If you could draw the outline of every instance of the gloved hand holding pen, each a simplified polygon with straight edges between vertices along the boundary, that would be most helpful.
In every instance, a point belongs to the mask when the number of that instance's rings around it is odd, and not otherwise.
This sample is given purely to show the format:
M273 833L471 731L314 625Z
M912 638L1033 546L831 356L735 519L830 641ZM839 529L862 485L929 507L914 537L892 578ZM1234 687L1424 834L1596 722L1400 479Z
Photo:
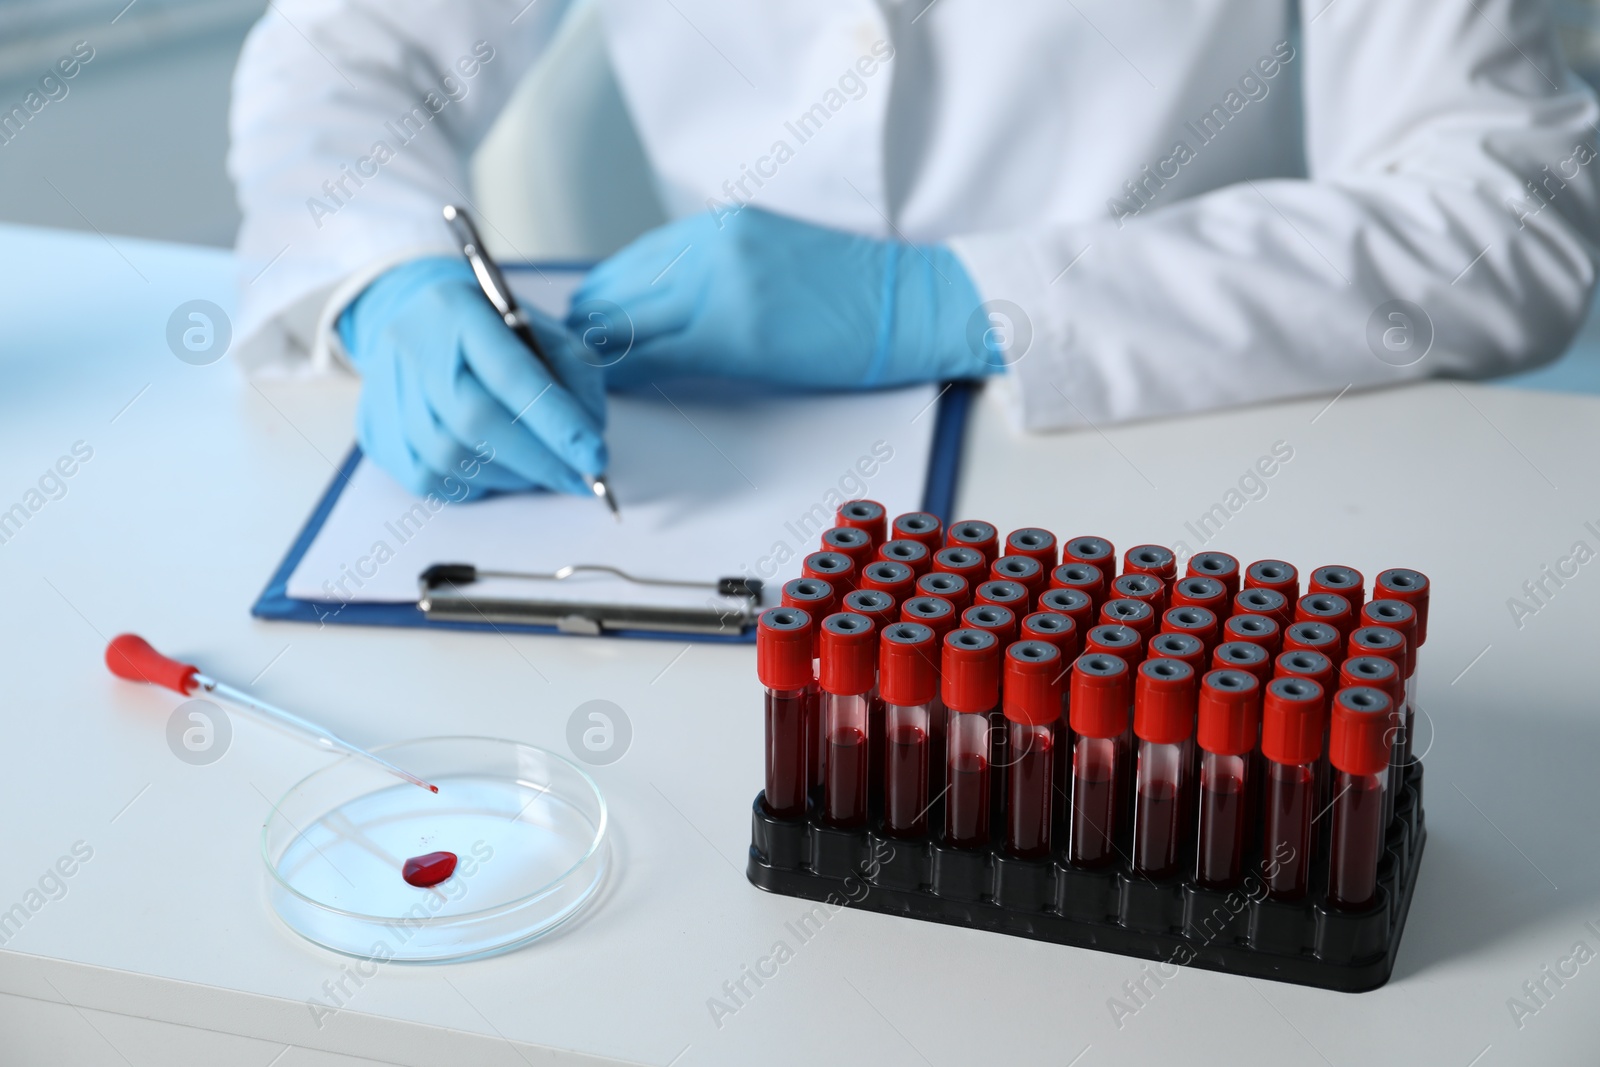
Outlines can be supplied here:
M466 482L468 499L489 492L542 488L589 496L583 475L598 476L607 467L603 371L583 359L563 326L529 308L533 329L560 382L556 381L492 309L465 261L440 257L416 260L391 269L366 288L338 318L338 331L345 351L364 379L358 414L358 440L364 452L412 492L424 496L451 474ZM481 464L483 443L492 448L493 462Z
M618 335L631 324L632 348L606 371L608 385L630 389L680 377L722 377L820 389L890 386L924 381L981 377L1002 370L1005 361L983 329L970 339L968 330L981 301L961 262L948 248L882 240L826 228L747 206L733 216L702 214L678 220L648 233L594 268L574 297L568 325L577 334L589 326L594 307L617 304L632 322L611 327Z

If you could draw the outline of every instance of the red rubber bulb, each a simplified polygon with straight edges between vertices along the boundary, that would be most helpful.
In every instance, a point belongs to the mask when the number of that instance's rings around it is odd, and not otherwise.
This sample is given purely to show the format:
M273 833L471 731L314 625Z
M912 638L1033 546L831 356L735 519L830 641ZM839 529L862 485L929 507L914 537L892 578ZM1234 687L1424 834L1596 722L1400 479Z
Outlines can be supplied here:
M106 665L116 676L128 680L158 685L172 690L182 695L188 695L194 687L193 679L199 668L164 656L138 635L126 633L117 636L108 643L105 654Z

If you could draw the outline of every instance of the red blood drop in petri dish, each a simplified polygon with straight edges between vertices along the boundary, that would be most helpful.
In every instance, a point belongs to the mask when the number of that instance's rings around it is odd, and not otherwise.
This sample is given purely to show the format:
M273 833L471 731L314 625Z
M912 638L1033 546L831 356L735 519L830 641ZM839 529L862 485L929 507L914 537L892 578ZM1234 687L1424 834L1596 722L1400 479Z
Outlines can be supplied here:
M453 853L445 850L408 858L403 865L403 878L410 885L420 887L430 887L446 880L452 875L457 865L458 857Z

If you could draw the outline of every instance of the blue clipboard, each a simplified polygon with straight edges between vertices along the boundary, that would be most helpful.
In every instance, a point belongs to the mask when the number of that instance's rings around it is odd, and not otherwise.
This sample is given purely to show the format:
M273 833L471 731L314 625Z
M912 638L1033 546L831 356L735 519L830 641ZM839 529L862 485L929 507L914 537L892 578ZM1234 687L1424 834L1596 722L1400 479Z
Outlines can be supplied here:
M505 633L560 633L556 626L515 623L430 618L414 603L365 603L291 598L287 592L288 580L312 544L363 456L357 445L348 454L252 608L251 615L263 619L325 624L415 627ZM956 488L968 415L978 386L971 382L949 382L942 389L938 399L929 464L924 486L922 508L948 524ZM608 629L605 636L729 643L754 643L754 628L739 634L689 634L650 630Z

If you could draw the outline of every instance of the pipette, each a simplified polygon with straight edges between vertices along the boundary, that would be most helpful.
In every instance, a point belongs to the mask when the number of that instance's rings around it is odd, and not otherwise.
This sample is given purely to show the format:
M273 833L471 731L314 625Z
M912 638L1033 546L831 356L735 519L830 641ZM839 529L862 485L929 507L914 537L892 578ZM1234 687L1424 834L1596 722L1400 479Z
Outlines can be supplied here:
M438 787L370 752L344 740L321 726L260 700L241 690L206 675L196 667L164 656L137 634L122 634L112 639L106 648L105 661L112 673L123 679L159 685L185 696L201 691L222 699L262 721L281 728L322 748L359 757L414 785L438 794Z

